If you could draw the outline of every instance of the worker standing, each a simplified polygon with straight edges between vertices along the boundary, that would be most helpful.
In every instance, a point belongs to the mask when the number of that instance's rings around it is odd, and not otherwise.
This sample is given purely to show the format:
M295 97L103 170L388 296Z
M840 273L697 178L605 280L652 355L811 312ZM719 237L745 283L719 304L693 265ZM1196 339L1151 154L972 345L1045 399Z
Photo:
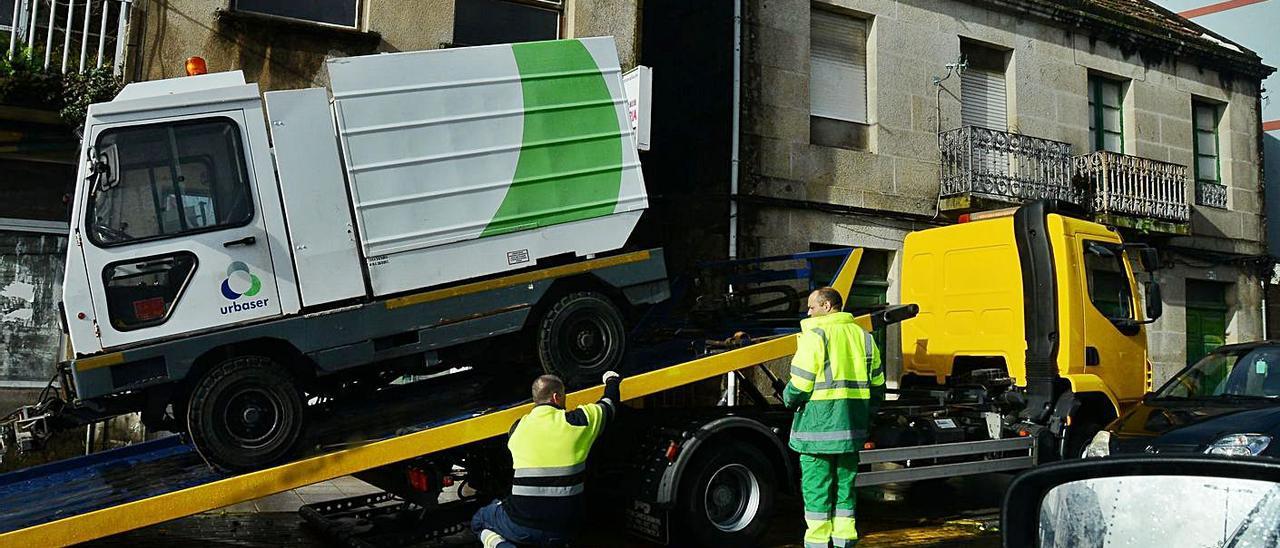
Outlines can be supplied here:
M857 541L855 518L855 477L859 461L858 451L868 437L871 416L884 397L884 374L878 351L871 335L855 323L851 314L842 312L842 297L835 289L825 287L812 292L808 300L808 318L801 322L802 331L797 338L797 351L791 363L790 380L781 391L784 404L789 408L797 408L788 445L800 454L801 484L807 528L804 539L805 548L826 548L830 542L836 548L854 546Z
M532 386L534 409L513 425L508 442L514 469L511 494L504 500L496 501L476 511L471 526L485 548L514 547L514 543L537 546L563 546L574 535L581 521L586 463L591 446L614 416L620 400L620 375L610 370L603 375L604 396L595 403L582 405L571 411L565 411L565 384L553 374L537 377Z

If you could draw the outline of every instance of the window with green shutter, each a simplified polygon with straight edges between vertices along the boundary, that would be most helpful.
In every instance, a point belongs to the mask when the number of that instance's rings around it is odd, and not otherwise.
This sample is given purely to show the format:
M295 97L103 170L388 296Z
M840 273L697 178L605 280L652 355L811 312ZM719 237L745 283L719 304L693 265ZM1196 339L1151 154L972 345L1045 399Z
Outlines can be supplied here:
M1220 109L1218 105L1193 100L1193 146L1195 158L1194 171L1197 184L1204 183L1221 184L1221 175L1219 153L1218 125L1220 117Z
M1090 117L1090 143L1094 151L1103 150L1119 153L1124 153L1122 112L1123 86L1122 82L1098 76L1089 76L1088 86Z

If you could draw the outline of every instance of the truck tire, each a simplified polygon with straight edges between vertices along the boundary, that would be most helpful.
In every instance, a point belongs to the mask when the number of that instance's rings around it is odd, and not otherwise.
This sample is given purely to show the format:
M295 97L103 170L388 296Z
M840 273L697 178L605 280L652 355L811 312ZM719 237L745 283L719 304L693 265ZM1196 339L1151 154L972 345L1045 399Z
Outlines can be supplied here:
M626 330L621 313L609 298L594 292L575 292L560 298L540 319L536 345L542 367L547 373L556 374L572 387L580 387L598 384L603 373L610 370L615 370L621 365L625 347Z
M188 401L186 419L189 434L197 450L211 463L235 471L255 469L282 462L296 450L303 431L304 421L303 401L292 377L282 365L268 358L257 356L244 356L229 359L212 368L196 382Z
M705 447L706 454L699 454L683 476L676 505L677 530L693 541L693 546L753 546L758 544L768 525L777 487L776 474L772 463L753 446L737 442Z

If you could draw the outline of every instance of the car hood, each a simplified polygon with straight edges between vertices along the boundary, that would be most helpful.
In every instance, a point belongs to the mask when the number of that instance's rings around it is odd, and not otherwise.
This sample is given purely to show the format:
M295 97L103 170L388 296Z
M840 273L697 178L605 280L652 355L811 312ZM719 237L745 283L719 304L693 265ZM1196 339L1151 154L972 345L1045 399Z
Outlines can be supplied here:
M1115 452L1196 452L1225 435L1240 433L1280 434L1280 401L1158 400L1146 400L1125 414L1108 428L1114 434ZM1263 454L1280 455L1280 442L1269 447Z

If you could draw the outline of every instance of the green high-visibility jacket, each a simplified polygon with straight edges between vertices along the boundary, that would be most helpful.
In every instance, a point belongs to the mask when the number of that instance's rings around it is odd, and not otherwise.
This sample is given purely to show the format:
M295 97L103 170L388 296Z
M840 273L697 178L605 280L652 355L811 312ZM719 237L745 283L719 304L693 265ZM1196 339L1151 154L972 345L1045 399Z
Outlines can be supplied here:
M870 418L884 397L885 377L879 353L870 334L854 323L852 314L842 312L803 320L797 342L797 351L791 363L790 379L783 393L783 403L790 408L798 408L792 424L789 445L795 451L806 454L839 454L859 451L869 435Z

